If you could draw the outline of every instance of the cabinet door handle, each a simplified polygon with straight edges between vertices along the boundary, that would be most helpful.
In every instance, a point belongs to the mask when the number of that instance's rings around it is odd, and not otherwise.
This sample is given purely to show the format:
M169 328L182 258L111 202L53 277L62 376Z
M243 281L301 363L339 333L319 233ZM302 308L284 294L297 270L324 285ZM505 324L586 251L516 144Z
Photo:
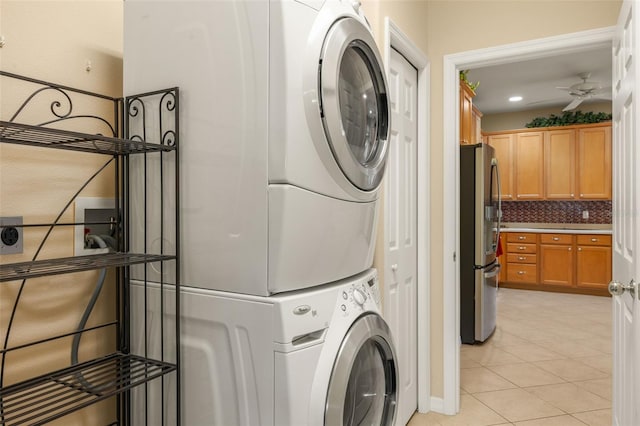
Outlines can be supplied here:
M520 250L524 250L527 248L523 246L519 246L518 249Z
M523 236L519 236L518 239L520 240L524 240L527 238Z
M580 247L579 246L578 251L582 251L582 248Z
M570 247L569 246L568 251L572 251L572 248Z
M521 256L519 256L518 259L519 260L523 261L523 260L527 259L525 257Z
M559 237L553 237L553 239L552 237L553 241L559 241Z
M518 271L517 274L519 275L523 275L526 273L523 271Z
M593 242L597 242L598 240L598 238L591 238L592 243Z
M574 194L572 193L569 195L572 197L574 197Z

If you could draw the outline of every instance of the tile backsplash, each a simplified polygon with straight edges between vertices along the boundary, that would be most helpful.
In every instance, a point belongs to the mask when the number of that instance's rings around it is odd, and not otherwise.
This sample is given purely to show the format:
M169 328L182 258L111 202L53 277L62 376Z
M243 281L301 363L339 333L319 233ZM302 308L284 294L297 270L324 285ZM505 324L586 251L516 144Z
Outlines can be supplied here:
M513 222L522 223L576 223L609 224L612 222L612 204L610 200L607 201L503 201L502 205L503 215L503 222L509 223ZM583 219L583 211L588 211L589 219Z

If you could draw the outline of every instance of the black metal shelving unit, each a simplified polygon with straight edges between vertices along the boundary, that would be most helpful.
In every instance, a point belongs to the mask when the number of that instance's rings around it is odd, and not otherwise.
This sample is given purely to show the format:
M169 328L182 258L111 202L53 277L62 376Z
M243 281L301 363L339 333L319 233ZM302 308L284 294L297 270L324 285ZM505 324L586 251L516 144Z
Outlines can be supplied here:
M0 425L5 426L44 424L106 399L115 398L116 413L110 425L130 425L132 410L161 409L162 424L180 424L179 325L179 307L178 148L178 130L179 90L172 88L121 98L116 98L1 71L2 87L14 89L23 99L10 119L0 122L0 143L31 146L41 149L61 149L94 154L110 157L77 191L66 203L56 218L47 223L25 223L22 228L42 227L48 230L30 261L0 264L0 286L14 281L17 291L8 323L3 325L4 341L0 347ZM24 290L33 278L65 274L72 280L77 272L108 269L115 270L116 301L112 320L80 329L62 331L50 336L12 345L12 328L19 319L15 316ZM115 250L109 253L39 260L40 254L54 228L62 226L83 226L89 223L61 223L61 218L88 184L97 176L113 169L115 220L114 225ZM71 362L65 367L42 375L6 385L5 372L12 367L6 356L11 352L36 347L53 341L112 327L116 336L113 353L82 362ZM162 271L155 283L164 298L164 292L171 292L174 305L171 309L171 327L164 326L165 302L159 308L161 332L159 336L161 352L148 357L147 345L149 325L145 316L141 331L145 349L132 354L131 345L132 336L130 284L133 276L139 281L141 275L146 290L147 271L149 267ZM144 403L145 407L133 406L131 391L156 380L160 381L163 399L175 397L175 420L165 416L163 403L152 407L147 406L147 396L136 399L136 404ZM147 215L146 196L153 191L161 192L159 230L149 229L145 224L143 231L131 232L132 215ZM21 122L29 107L45 105L46 119L36 123ZM145 201L143 211L132 210L130 205L133 184L143 186ZM131 183L132 164L130 156L143 156L144 171ZM163 244L147 252L149 235L153 238L175 241L171 246ZM174 200L172 215L164 214L168 207L164 205L165 192ZM76 105L97 107L98 113L76 112ZM101 128L94 134L75 131L80 124L84 128ZM154 167L159 168L160 181L149 182L157 175L147 171ZM130 253L130 246L144 247L143 253ZM132 265L143 265L143 274L132 272ZM173 387L165 385L165 377L172 377ZM146 293L143 309L148 316Z

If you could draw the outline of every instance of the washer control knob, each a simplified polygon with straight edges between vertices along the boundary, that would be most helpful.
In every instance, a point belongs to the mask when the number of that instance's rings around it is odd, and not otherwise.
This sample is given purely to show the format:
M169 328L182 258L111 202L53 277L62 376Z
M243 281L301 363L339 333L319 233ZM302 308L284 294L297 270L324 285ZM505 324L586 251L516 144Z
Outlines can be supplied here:
M348 299L348 295L346 291L343 291L342 295L343 299L346 299L344 300Z
M353 297L355 302L359 305L363 305L366 301L366 297L365 293L361 290L357 288L353 290Z
M346 311L346 309L347 309L345 305L343 305L345 304L341 305L341 307L340 307L342 311Z

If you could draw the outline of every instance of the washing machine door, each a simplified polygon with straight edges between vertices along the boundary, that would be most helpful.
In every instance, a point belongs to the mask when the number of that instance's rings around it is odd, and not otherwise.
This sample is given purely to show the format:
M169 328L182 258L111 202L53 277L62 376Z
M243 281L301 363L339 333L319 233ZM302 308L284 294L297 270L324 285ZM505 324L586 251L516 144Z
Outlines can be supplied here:
M321 55L319 81L319 88L321 112L324 129L333 155L341 170L352 184L364 191L372 191L378 187L383 176L387 154L390 115L386 81L381 59L373 38L367 28L360 21L347 17L334 22L325 39Z
M350 328L343 341L334 364L330 379L325 410L325 425L330 426L373 425L390 426L394 424L397 404L397 389L398 375L396 358L389 328L384 320L376 314L364 314Z

